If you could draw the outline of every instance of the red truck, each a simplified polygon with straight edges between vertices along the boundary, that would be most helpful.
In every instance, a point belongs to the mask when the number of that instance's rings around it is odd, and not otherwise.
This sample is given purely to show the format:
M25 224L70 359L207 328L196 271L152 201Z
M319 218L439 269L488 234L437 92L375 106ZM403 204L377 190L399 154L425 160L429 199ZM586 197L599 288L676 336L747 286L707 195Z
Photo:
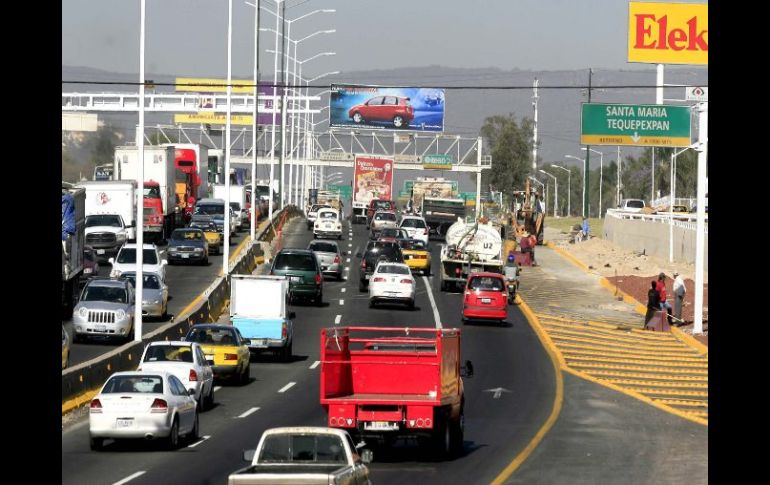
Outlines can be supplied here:
M352 326L321 329L321 344L320 402L327 412L327 426L344 429L363 439L373 439L390 446L398 438L414 438L429 441L436 453L443 457L457 454L462 450L464 426L464 394L462 377L471 377L473 372L470 361L460 366L460 329L372 327Z
M374 215L378 211L396 211L396 205L393 200L377 199L372 199L367 208L366 217L367 215L367 228L368 228Z
M185 198L185 214L188 218L192 215L195 203L202 198L208 197L208 149L205 145L195 144L177 144L164 144L160 146L170 146L174 147L175 155L174 160L175 168L185 174L186 178L186 184L189 190Z

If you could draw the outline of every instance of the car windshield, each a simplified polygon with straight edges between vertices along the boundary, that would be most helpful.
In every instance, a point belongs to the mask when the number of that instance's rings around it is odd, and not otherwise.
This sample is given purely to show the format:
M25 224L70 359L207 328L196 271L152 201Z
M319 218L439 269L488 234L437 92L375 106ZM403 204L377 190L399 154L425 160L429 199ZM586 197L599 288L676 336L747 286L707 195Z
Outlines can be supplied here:
M298 253L279 253L275 260L274 269L281 270L291 270L314 271L316 270L316 262L314 256L310 254Z
M84 291L81 301L97 301L123 304L127 303L127 293L124 287L88 285Z
M263 442L258 459L259 462L267 463L286 462L301 462L347 464L347 459L344 446L339 436L322 434L310 435L281 433L267 436Z
M426 244L421 240L413 240L409 239L411 240L406 240L402 241L401 245L403 249L412 250L426 250Z
M323 252L338 253L338 247L334 244L323 242L317 242L315 243L311 243L309 249L313 251Z
M396 215L392 213L377 213L375 216L375 220L380 220L395 221L396 219Z
M160 289L160 283L159 279L156 274L151 274L143 273L143 288L156 290ZM136 275L134 272L122 273L119 280L128 280L132 285L132 286L136 287Z
M200 204L196 206L196 213L206 214L211 215L224 215L224 204L204 204L202 205Z
M102 394L117 393L146 393L163 394L163 381L161 376L153 375L120 375L111 377L101 391Z
M397 265L380 265L377 270L377 273L392 274L401 274L403 275L410 274L410 271L408 267Z
M146 198L160 198L160 187L158 186L155 186L151 187L144 187L143 192L143 197Z
M197 329L193 328L188 335L186 339L188 341L211 345L223 345L234 346L238 342L234 330L227 328L213 328Z
M474 290L479 290L502 291L503 289L503 283L500 278L488 277L475 277L471 279L468 288Z
M86 228L91 227L103 226L112 227L122 227L122 221L120 215L92 215L86 217L85 226Z
M425 221L421 219L404 219L401 224L401 227L408 228L425 228L426 226Z
M178 229L173 232L170 239L177 241L201 241L203 238L203 233L199 230L180 230Z
M191 346L156 345L153 345L148 348L143 360L143 362L184 362L193 363L193 354Z
M123 248L120 252L117 259L117 262L123 264L136 264L136 248ZM143 249L143 265L154 265L158 264L157 255L155 249Z

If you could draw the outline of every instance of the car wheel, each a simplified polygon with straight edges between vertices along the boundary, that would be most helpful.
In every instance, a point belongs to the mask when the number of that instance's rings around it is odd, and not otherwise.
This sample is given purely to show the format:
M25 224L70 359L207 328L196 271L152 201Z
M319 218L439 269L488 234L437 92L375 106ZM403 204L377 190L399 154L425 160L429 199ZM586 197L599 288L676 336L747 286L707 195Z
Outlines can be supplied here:
M293 341L290 341L287 347L285 347L283 352L282 359L284 362L288 362L292 359L293 351Z
M359 112L355 112L353 115L353 121L358 124L359 123L363 122L363 118L361 114Z
M396 128L400 128L404 126L405 124L404 120L402 116L395 116L393 119L393 123Z
M369 300L369 305L368 303L369 308L375 308L375 304L374 300Z
M203 265L206 266L210 263L209 262L208 256L206 256L203 261Z
M460 414L457 420L452 421L450 425L450 444L451 454L454 456L459 456L463 450L464 434L464 411L462 405L461 407Z
M103 445L104 439L102 438L95 438L91 437L89 441L90 441L90 449L93 451L100 451L103 449Z
M178 419L179 418L175 417L168 437L166 440L166 446L168 450L174 450L178 448L179 444L179 426Z
M337 273L336 277L338 281L343 281L343 277L342 272L338 272L340 273Z
M199 415L197 411L196 410L193 427L191 431L188 435L187 437L188 441L192 443L198 440L199 438Z
M408 306L409 310L415 310L415 300L413 299L409 301Z
M317 298L316 303L317 306L319 307L323 306L323 293L321 292Z

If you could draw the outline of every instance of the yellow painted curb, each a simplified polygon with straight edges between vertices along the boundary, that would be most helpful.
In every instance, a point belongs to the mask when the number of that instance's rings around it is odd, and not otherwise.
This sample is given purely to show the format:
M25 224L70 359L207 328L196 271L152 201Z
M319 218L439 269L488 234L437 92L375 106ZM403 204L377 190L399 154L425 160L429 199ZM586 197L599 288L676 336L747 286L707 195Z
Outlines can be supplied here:
M554 370L556 381L556 389L553 406L551 413L546 421L527 445L492 482L493 485L499 485L506 481L513 473L530 455L554 425L561 411L563 400L563 376L561 370L561 366L563 362L560 354L540 325L537 317L525 302L520 298L520 307L525 316L536 333L551 359Z
M197 297L180 312L179 311L179 315L184 315L199 302L202 298L202 294L199 294Z
M98 393L102 386L85 392L77 396L62 403L62 416L69 412L87 402L91 400Z
M593 377L581 371L569 368L565 368L565 370L575 375L584 379L606 387L643 401L655 407L667 412L708 427L708 420L694 416L671 407L657 402L639 393Z
M247 235L232 253L229 258L228 264L232 264L235 259L238 256L242 249L245 243L251 240L251 235Z
M697 351L705 356L709 355L708 354L708 347L690 335L686 333L675 327L671 327L671 333L673 334L681 340L686 344L692 347Z

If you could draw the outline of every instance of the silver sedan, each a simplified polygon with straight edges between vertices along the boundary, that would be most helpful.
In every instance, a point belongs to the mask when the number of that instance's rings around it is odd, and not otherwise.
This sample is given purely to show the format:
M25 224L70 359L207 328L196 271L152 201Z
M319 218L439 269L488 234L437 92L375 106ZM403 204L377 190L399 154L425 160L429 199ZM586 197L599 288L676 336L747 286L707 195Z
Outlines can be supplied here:
M337 280L342 280L343 265L342 262L342 254L336 242L326 241L313 241L309 244L308 249L314 252L324 274L334 275Z
M143 274L142 309L143 316L158 317L162 319L167 319L168 296L169 298L168 286L162 281L157 273L144 272ZM136 276L135 272L127 272L120 275L120 279L130 281L133 286L136 287Z

